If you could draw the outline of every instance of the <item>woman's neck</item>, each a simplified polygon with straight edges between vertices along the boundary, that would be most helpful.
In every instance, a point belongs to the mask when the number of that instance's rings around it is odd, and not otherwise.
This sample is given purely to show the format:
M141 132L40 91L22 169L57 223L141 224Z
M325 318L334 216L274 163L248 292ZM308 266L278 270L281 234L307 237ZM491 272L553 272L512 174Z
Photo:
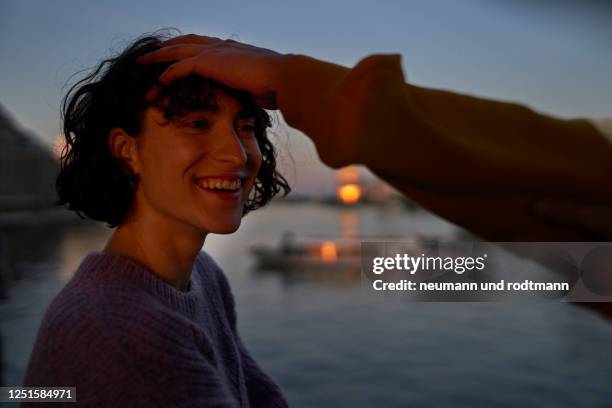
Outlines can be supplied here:
M120 254L131 258L147 267L162 279L181 291L187 290L194 261L203 246L206 235L186 227L182 228L175 222L168 222L164 220L140 220L132 218L118 226L108 241L103 251Z

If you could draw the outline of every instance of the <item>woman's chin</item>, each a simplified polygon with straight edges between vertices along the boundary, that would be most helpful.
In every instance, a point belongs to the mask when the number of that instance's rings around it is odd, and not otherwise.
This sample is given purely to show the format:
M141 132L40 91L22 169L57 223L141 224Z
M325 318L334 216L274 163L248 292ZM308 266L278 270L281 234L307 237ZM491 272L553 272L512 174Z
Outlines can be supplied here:
M236 221L238 222L233 222L221 223L217 225L210 229L209 230L210 233L219 234L230 234L236 232L240 226L240 220Z

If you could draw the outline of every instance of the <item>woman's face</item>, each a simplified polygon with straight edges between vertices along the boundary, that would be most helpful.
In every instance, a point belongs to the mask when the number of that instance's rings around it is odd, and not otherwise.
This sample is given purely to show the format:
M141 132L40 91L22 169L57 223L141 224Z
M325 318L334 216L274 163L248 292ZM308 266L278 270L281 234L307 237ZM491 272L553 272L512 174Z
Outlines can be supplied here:
M189 226L201 233L231 233L237 230L240 224L244 207L261 165L261 155L255 135L254 118L245 116L239 100L224 93L217 93L215 98L217 110L195 111L175 120L167 121L160 110L153 108L146 109L141 134L136 137L137 161L139 181L135 205L135 217L140 211L148 212L153 218L162 222L170 221L171 225Z

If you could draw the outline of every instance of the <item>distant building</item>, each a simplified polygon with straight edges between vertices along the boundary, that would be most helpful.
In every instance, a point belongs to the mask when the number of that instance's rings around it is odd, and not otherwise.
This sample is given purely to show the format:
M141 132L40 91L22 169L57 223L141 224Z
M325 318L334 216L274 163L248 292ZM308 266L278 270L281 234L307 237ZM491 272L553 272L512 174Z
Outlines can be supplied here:
M53 156L52 152L16 126L9 114L0 106L0 211L7 211L33 209L45 209L54 206L56 199L55 182L59 169L59 163Z

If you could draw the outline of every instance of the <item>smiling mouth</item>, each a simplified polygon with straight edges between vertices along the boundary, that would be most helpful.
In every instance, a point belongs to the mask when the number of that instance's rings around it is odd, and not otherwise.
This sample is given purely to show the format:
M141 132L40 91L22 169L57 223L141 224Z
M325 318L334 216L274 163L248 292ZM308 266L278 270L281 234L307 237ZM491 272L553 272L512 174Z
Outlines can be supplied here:
M217 178L205 178L196 180L196 184L200 187L207 190L223 191L228 192L232 192L241 190L242 186L242 180L239 178L232 180L223 179Z
M242 180L240 179L231 180L215 179L198 179L195 183L198 188L203 191L223 200L230 201L234 201L240 199L242 195Z

